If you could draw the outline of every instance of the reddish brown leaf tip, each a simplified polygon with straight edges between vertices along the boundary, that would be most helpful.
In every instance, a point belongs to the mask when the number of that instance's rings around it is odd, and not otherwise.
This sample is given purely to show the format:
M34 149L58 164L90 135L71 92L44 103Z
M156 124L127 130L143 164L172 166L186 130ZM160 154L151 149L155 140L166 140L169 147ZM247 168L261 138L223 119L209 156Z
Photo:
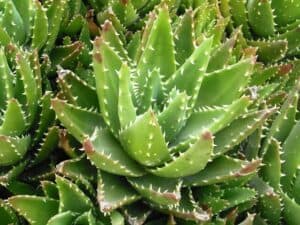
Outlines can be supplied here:
M202 134L202 138L205 140L209 140L213 139L212 133L208 131L207 131Z
M92 143L89 139L86 139L83 143L83 147L85 151L87 154L90 154L96 151L94 149Z

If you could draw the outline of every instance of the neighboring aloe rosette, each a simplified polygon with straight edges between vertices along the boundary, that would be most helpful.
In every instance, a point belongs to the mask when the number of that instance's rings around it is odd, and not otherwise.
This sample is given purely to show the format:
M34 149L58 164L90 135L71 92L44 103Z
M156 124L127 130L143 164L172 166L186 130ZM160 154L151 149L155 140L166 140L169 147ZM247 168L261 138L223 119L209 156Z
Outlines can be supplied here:
M112 213L110 217L105 216L97 210L93 202L95 202L93 198L87 194L81 189L79 184L77 184L66 178L57 175L55 178L55 182L49 181L42 181L41 184L42 194L38 196L33 194L20 194L13 196L8 199L7 208L6 213L10 213L9 205L30 224L35 225L68 225L72 224L77 225L81 224L88 225L108 225L123 224L124 218L117 212ZM69 167L62 170L74 173L74 167L72 170L72 163L80 163L75 161L61 167ZM84 162L88 172L92 172L89 167L87 162ZM14 224L17 224L17 220L13 220Z
M0 7L1 12L0 19L0 45L5 46L14 45L28 49L37 49L40 54L38 58L47 58L45 65L42 62L42 75L45 80L47 76L55 74L56 68L59 65L68 68L86 68L91 62L91 58L88 54L92 46L90 42L90 29L85 17L88 12L86 7L81 0L50 0L46 1L30 0L25 0L21 2L13 0L0 0Z
M241 212L252 207L256 192L244 185L255 173L261 162L259 158L248 161L239 158L235 151L231 151L256 130L261 128L274 109L266 109L258 110L252 102L257 101L246 95L255 61L255 56L239 50L235 51L236 41L239 34L238 30L230 39L223 41L223 38L206 38L205 35L211 35L215 29L202 23L203 34L195 39L195 32L199 32L202 19L198 11L189 10L175 22L171 23L167 6L163 4L150 14L142 35L138 31L127 45L123 43L111 22L106 21L102 27L101 36L94 40L93 63L96 86L89 85L69 70L60 70L58 81L61 88L58 98L52 100L52 105L58 118L67 129L82 145L87 157L98 170L98 201L101 212L108 213L115 209L125 207L142 198L153 208L177 217L200 222L210 221L213 215L237 206ZM202 190L220 189L222 193L210 199L201 199ZM217 204L218 200L223 201L222 205ZM99 103L95 102L96 95Z
M268 224L281 224L282 220L287 225L297 224L299 220L300 205L299 192L299 167L300 163L299 150L299 121L297 121L297 109L299 102L300 81L298 80L282 105L278 113L275 117L266 133L266 136L258 153L263 159L263 165L260 169L259 173L259 177L254 178L249 184L259 192L259 200L257 206L258 212L261 212L261 217L265 219Z
M1 93L0 102L1 112L0 116L1 120L0 129L0 144L1 148L0 159L0 181L1 191L0 198L4 200L8 196L18 193L24 193L33 188L23 181L31 180L29 176L24 176L24 171L36 171L40 168L41 163L48 162L51 154L58 144L58 138L59 131L57 126L55 126L55 114L51 107L51 103L52 93L45 90L42 84L41 70L37 50L33 52L22 50L11 44L6 48L0 47L0 70L1 76L0 87ZM17 223L18 220L15 213L11 213L11 209L4 202L0 207L0 211L4 213L3 218L6 218L4 223ZM40 167L33 170L36 166Z
M299 35L300 4L298 1L288 0L269 1L253 0L238 1L236 0L222 0L220 3L220 8L224 16L231 16L230 28L241 25L244 34L247 39L248 44L252 46L258 47L258 59L266 63L270 63L275 62L287 56L295 56L299 55L300 40Z

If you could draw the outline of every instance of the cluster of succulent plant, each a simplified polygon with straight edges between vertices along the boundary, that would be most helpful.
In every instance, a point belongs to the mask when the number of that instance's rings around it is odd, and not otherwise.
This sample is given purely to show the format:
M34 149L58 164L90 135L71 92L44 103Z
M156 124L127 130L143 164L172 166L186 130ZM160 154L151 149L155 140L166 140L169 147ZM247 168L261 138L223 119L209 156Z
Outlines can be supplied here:
M299 53L300 41L299 35L300 3L292 0L263 1L259 0L238 1L234 0L46 0L0 0L0 119L0 224L65 225L165 225L228 225L233 224L248 225L297 225L300 221L300 152L298 112L300 81Z

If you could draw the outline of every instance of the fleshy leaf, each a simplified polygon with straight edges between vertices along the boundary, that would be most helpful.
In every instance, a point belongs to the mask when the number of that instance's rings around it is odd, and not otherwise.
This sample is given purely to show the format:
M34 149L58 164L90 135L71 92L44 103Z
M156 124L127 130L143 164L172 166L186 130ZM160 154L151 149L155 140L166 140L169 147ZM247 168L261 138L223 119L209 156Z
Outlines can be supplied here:
M89 138L84 141L83 146L89 160L98 168L111 173L119 175L132 176L140 176L144 174L144 172L142 168L126 154L122 147L117 140L113 137L109 131L105 130L96 130L93 136Z
M122 130L120 134L120 139L123 146L127 153L137 161L142 164L149 166L153 166L161 164L165 161L170 159L170 157L166 143L161 129L158 123L156 116L153 111L150 110L138 117L137 117L135 121L127 127Z
M204 168L208 162L210 160L213 148L213 139L212 134L208 131L204 131L193 145L192 143L189 148L184 152L180 152L178 156L174 156L172 160L161 167L148 170L152 173L158 176L174 178L179 177L186 176L194 174L198 172Z
M24 195L20 195L18 196L14 196L8 199L8 201L13 208L19 213L26 218L26 220L31 223L29 224L36 225L45 225L50 218L58 213L58 201L50 198L44 197L32 196Z
M115 209L131 203L137 201L140 197L136 191L132 188L131 188L129 184L124 177L121 177L114 175L101 171L101 173L99 170L98 175L97 199L100 206L100 210L105 213L113 211Z

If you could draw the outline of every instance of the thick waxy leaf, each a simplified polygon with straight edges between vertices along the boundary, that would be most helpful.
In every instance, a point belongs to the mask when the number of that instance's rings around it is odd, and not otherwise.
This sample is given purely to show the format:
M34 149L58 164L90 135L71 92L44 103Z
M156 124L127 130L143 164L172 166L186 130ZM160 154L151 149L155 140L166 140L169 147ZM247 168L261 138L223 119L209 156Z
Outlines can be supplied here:
M186 121L186 113L188 100L188 96L184 93L178 93L173 99L169 100L168 104L164 110L158 115L158 121L164 134L165 134L165 139L167 142L170 141L175 138L175 137L182 128L184 125Z
M14 1L5 1L4 10L3 14L2 15L1 24L4 28L8 35L13 38L14 41L18 43L24 43L26 34L23 20L20 15L13 2Z
M281 199L279 195L275 192L273 191L275 190L260 178L258 177L254 177L250 182L250 186L254 188L258 193L258 202L257 206L263 219L264 218L271 224L279 224L281 213Z
M38 89L34 74L32 70L27 56L22 52L18 52L16 55L17 71L18 72L23 83L24 90L26 98L26 107L28 114L28 121L30 125L33 121L35 117L37 112L38 96Z
M300 209L300 205L298 204L293 200L289 198L286 194L282 194L284 208L283 209L283 214L284 220L287 224L288 225L293 225L298 223L299 220L300 222L300 215L299 213Z
M164 79L162 80L167 80L175 71L176 66L175 65L174 45L173 42L172 31L167 7L161 6L159 10L157 17L152 26L146 43L145 48L138 63L137 70L138 74L137 79L137 83L140 88L144 87L145 81L145 73L146 75L149 69L151 71L158 68ZM142 88L138 91L142 92Z
M188 58L182 66L178 68L178 70L171 76L166 85L167 92L175 88L181 92L186 92L187 95L191 97L191 103L195 102L198 96L198 92L200 88L208 63L212 44L212 39L207 39L202 42L200 46L196 48L192 55Z
M247 188L241 187L234 187L236 188L231 188L225 189L222 198L228 201L229 203L228 208L247 202L255 198L256 194L255 190Z
M0 147L1 151L0 156L0 164L1 166L5 166L14 164L22 159L27 151L30 143L30 138L31 137L27 136L20 138L1 135L0 136Z
M118 109L118 114L120 122L121 128L124 128L132 123L136 118L136 110L133 104L130 89L130 72L129 67L125 64L123 64L120 71L119 78L119 88Z
M14 85L13 87L14 80L14 76L12 72L9 67L5 54L4 49L0 48L0 79L0 87L2 91L0 93L0 106L3 110L4 109L7 103L7 100L13 98L14 94Z
M250 29L248 23L247 13L245 1L237 0L228 0L230 13L232 16L233 22L236 27L242 25L242 29L243 33L247 38L251 37Z
M82 142L85 138L87 136L91 136L95 130L97 128L101 128L103 125L103 121L101 116L97 113L85 110L69 104L61 100L57 99L53 99L52 102L52 106L56 114L59 119L72 135L78 140Z
M270 142L272 137L281 142L285 142L284 141L288 136L292 129L295 123L296 114L299 96L298 92L300 87L300 83L298 81L295 86L285 101L282 105L278 115L276 117L272 123L272 124L267 134L267 136L264 142L261 152L262 156L264 154Z
M47 198L48 197L54 199L59 199L59 195L58 190L56 184L50 181L41 181L41 185L43 192Z
M0 127L0 134L3 135L18 136L22 134L25 131L26 127L26 119L23 111L22 110L21 106L17 100L15 99L9 99L6 107L7 107L2 119L3 119L2 125Z
M49 4L51 4L47 10L48 24L48 37L44 50L47 53L51 51L55 44L55 42L59 33L59 30L61 26L61 23L63 19L63 14L66 7L65 7L67 3L67 0L54 0Z
M102 115L104 120L116 137L120 127L118 115L118 88L119 84L118 79L118 72L120 69L122 61L118 54L101 38L97 38L94 43L93 58L93 65L95 76L97 93Z
M33 49L38 48L36 49L40 50L46 42L48 37L48 19L45 10L39 1L35 1L35 10L34 23L32 33L32 42L31 44Z
M250 58L239 62L239 63L228 66L228 67L209 74L203 79L198 96L197 104L198 106L217 105L230 104L239 97L247 84L249 79L248 78L252 70L255 60L254 58Z
M274 8L275 22L280 25L285 25L290 23L297 19L300 19L300 4L298 1L290 0L275 0L277 1L272 1L272 8Z
M99 107L96 90L92 87L82 80L75 74L71 71L62 69L58 71L58 83L65 98L71 103L85 108L89 108L98 109Z
M150 208L140 202L137 202L126 206L122 208L122 211L124 215L127 222L131 225L139 225L144 224L144 223L151 212Z
M230 124L235 118L239 117L242 113L246 111L247 106L252 102L249 97L245 96L233 102L231 105L219 107L202 107L204 108L197 111L192 113L192 114L187 121L185 126L180 132L176 140L178 142L183 140L187 140L190 138L198 135L205 130L209 130L214 134Z
M117 53L118 51L118 55L124 59L124 60L129 61L127 53L123 46L123 44L119 37L119 35L113 26L112 22L108 20L106 20L102 26L102 29L101 36L105 42L107 42Z
M49 56L53 65L54 66L55 66L59 65L64 67L65 68L72 68L73 63L81 53L83 48L83 43L80 42L80 41L76 41L73 43L69 43L59 46L54 47L51 51L50 55Z
M272 139L264 156L263 160L263 164L264 164L260 170L260 173L263 179L267 182L274 188L278 190L280 186L281 167L280 154L280 147L281 149L279 142L275 140L277 139Z
M149 199L149 200L161 205L168 205L177 204L180 200L181 197L180 190L182 182L180 180L176 179L171 179L167 178L157 177L153 175L146 175L146 176L135 178L128 178L128 180L133 187L145 198Z
M41 101L41 107L40 105L41 111L38 113L40 114L39 119L38 127L36 128L33 141L32 144L32 146L34 146L43 138L44 134L48 131L49 127L54 124L55 118L55 113L53 109L51 107L51 100L52 94L51 92L47 92L42 96Z
M54 200L50 198L44 197L32 196L24 195L20 195L18 196L14 196L8 199L8 201L13 208L21 215L25 217L28 222L33 225L45 225L50 218L58 213L58 208L59 204L57 200Z
M82 213L94 207L90 199L79 189L77 185L73 183L66 179L59 176L56 176L56 180L57 186L59 193L59 212L71 211L74 212Z
M183 16L181 17L178 25L176 28L174 35L174 40L176 55L176 62L180 65L182 65L185 61L192 53L194 50L194 39L193 28L194 30L193 23L193 11L191 10L187 10Z
M289 30L282 34L277 36L275 36L274 40L276 41L283 40L287 40L288 48L288 54L292 55L296 53L296 54L300 54L296 52L298 51L297 50L300 46L299 29L299 25L293 29Z
M91 210L89 211L84 213L77 217L78 218L74 221L74 225L97 225L95 217L93 215ZM100 225L102 224L101 222Z
M148 170L152 173L158 176L167 177L173 177L173 178L191 175L196 173L203 169L211 158L213 147L213 139L212 134L208 131L204 131L193 145L192 143L189 148L184 152L180 152L178 156L174 156L172 160L163 166Z
M126 154L122 147L116 139L111 135L109 131L105 130L96 130L93 136L89 138L84 141L83 146L87 156L96 167L102 170L115 174L119 175L132 176L140 176L144 174L144 172L142 168Z
M138 117L137 117L135 121L127 127L122 130L120 134L120 139L124 148L128 154L141 164L149 166L153 166L161 164L166 161L170 159L169 152L161 129L158 123L156 116L153 111L150 110Z
M83 178L93 182L96 181L97 177L97 171L95 167L91 165L91 163L87 160L85 156L84 155L73 159L63 161L56 166L57 172L61 174L74 180L82 179Z
M249 0L247 5L249 24L250 22L251 28L256 35L263 37L268 37L274 35L275 31L275 26L273 18L273 14L270 1L250 0Z
M35 165L47 159L52 151L57 147L59 139L59 131L58 127L51 127L45 135L45 136L40 146L35 154L35 157L30 164Z
M47 221L47 225L67 225L72 224L72 223L75 219L77 215L76 214L76 213L70 211L66 211L58 214L50 218L48 222Z
M199 186L207 185L224 182L240 177L247 176L251 174L255 173L260 164L261 160L245 161L240 160L228 157L229 156L220 156L207 165L203 170L193 176L189 176L184 178L184 185L188 185Z
M9 207L7 203L2 200L0 200L0 213L1 223L3 223L3 225L7 225L12 224L18 221L17 215L16 214L13 210L13 209Z
M300 157L299 150L300 140L299 136L300 132L300 122L297 122L296 124L291 131L289 135L283 144L282 149L283 152L280 159L284 160L282 164L282 172L286 175L281 179L283 187L283 190L288 191L292 190L291 189L291 185L299 167L300 163Z
M238 28L232 35L232 37L212 51L211 55L207 68L207 72L210 73L217 70L222 69L227 65L229 61L232 54L232 51L234 47L238 37L241 31Z
M216 147L214 149L214 154L216 155L220 155L228 151L233 147L241 142L259 127L263 125L267 118L273 113L274 109L266 109L257 112L251 113L247 115L242 116L242 117L235 120L227 127L222 130L215 135L215 143Z
M251 46L258 47L258 52L257 50L258 58L259 60L265 63L270 63L275 62L283 58L285 55L287 51L288 47L288 43L287 41L283 39L280 39L276 41L263 41L265 40L259 41L250 41L248 42Z
M103 171L99 172L98 180L97 195L97 199L100 206L100 210L105 213L113 211L115 209L120 207L131 203L137 201L140 197L136 191L132 188L131 188L129 184L124 177L121 177L107 173Z
M187 189L183 189L181 195L182 197L179 203L179 204L169 206L153 204L153 207L168 213L187 220L191 220L199 222L204 222L209 220L211 215L206 211L202 210L199 206L195 201L192 195L192 194L191 190Z

